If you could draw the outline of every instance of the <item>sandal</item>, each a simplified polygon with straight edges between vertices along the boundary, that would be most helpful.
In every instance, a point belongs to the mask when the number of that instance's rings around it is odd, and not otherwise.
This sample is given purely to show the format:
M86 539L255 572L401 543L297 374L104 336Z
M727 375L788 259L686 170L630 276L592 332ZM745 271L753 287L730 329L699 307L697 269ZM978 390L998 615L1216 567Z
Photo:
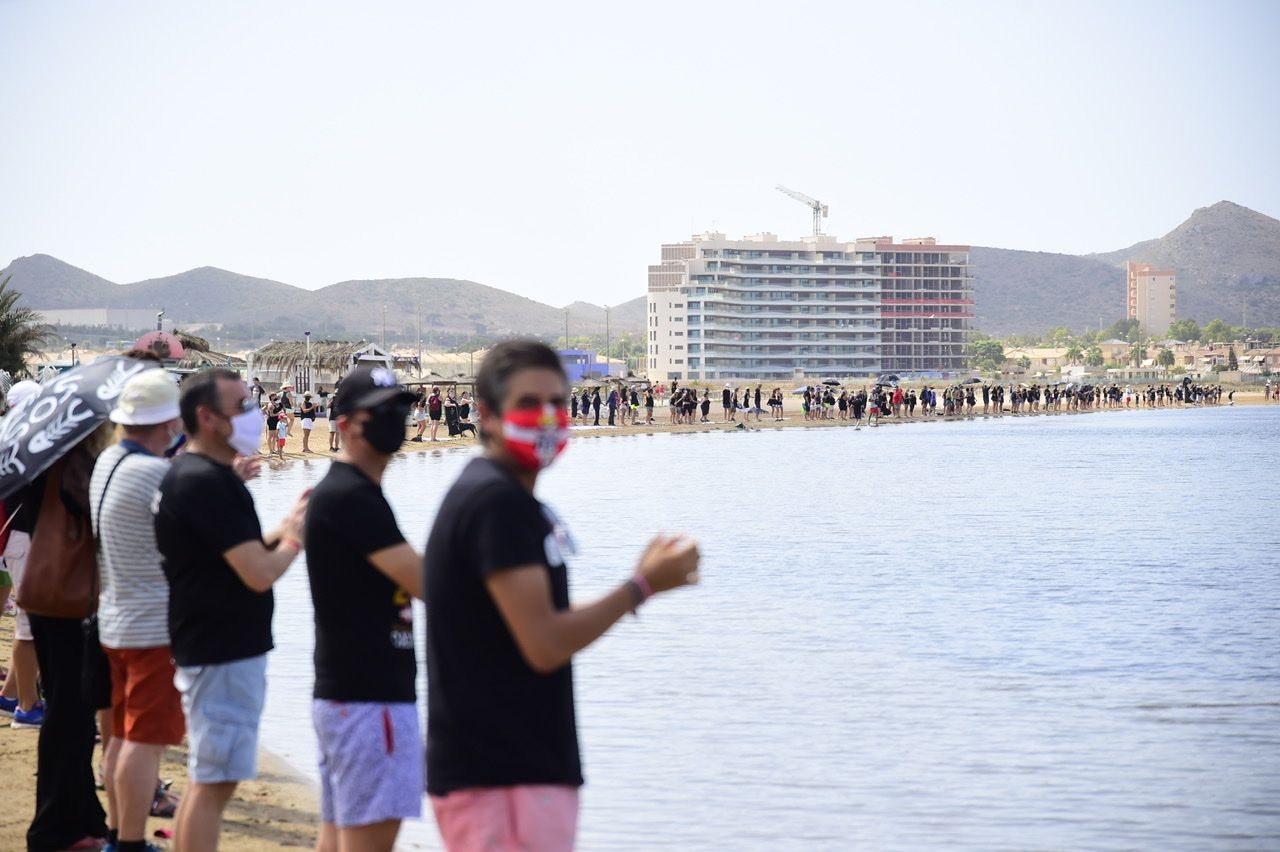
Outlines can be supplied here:
M181 800L180 796L169 791L168 785L161 783L157 785L150 811L150 816L160 818L173 818L176 812L177 807Z

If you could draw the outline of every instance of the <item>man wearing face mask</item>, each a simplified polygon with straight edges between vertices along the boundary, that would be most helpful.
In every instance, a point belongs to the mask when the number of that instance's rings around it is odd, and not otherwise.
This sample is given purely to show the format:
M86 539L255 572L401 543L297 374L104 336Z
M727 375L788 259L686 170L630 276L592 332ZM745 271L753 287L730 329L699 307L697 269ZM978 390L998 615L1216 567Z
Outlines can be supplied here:
M470 462L446 495L429 537L424 563L427 616L428 707L427 788L445 846L451 851L483 848L563 850L573 848L582 775L576 728L571 658L652 595L696 582L699 556L696 544L680 537L654 537L628 580L594 603L570 607L565 553L572 553L571 540L560 522L533 494L538 475L568 444L567 380L557 354L540 342L516 340L499 343L485 355L476 388L484 455Z
M98 612L99 639L111 667L113 731L105 751L103 772L108 804L108 840L118 852L146 850L146 822L153 800L163 747L180 745L186 730L179 695L175 687L167 618L169 593L156 544L152 503L170 464L164 457L182 438L178 387L167 371L152 368L127 381L109 418L121 427L122 439L98 456L90 483L90 516L99 545L100 594Z
M257 734L266 690L266 654L272 647L271 622L274 604L271 589L299 553L308 496L304 492L279 528L263 536L252 497L233 468L237 456L257 453L264 420L241 378L227 369L211 369L185 380L179 408L188 439L187 451L175 458L161 483L155 514L155 534L169 588L168 627L189 738L188 772L190 782L176 816L175 847L183 852L201 852L216 849L223 811L238 782L256 777Z
M405 439L406 419L416 397L398 385L393 373L384 367L363 366L351 371L336 389L335 426L344 437L342 450L311 495L305 531L308 570L315 617L315 681L312 712L319 750L322 823L317 848L321 852L356 849L371 852L392 850L402 819L420 817L423 770L421 736L416 710L415 667L411 595L421 598L421 558L405 540L381 488L383 472Z

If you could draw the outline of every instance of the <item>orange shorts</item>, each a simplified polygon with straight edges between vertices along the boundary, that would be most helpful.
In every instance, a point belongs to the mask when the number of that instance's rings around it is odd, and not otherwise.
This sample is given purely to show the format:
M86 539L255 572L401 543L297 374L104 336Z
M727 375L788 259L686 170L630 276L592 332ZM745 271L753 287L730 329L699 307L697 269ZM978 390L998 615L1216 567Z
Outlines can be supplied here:
M166 745L180 745L186 733L180 695L174 684L175 670L170 646L136 649L114 649L103 646L110 664L112 687L112 720L113 735L130 742Z

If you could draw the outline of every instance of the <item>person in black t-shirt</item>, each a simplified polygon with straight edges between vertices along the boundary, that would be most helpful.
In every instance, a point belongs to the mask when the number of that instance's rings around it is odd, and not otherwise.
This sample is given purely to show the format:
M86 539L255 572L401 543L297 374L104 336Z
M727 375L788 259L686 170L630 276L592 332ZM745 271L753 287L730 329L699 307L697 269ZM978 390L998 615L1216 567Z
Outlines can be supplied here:
M236 373L214 368L186 379L179 404L189 450L176 458L160 484L155 521L156 538L169 588L169 629L176 672L175 683L182 695L189 739L188 770L190 782L175 822L175 847L185 850L215 850L223 811L238 782L256 777L257 732L265 696L266 654L272 647L273 585L298 554L308 497L304 492L280 528L263 536L251 495L232 466L238 457L257 454L264 417Z
M362 366L349 373L338 386L335 402L336 428L346 437L345 446L311 496L304 535L315 621L315 682L312 712L319 747L322 821L318 849L392 850L403 818L420 817L423 782L422 741L415 703L416 668L410 594L421 598L421 558L405 540L380 487L384 470L405 439L405 420L415 399L385 367Z
M533 493L539 471L552 462L568 442L567 380L557 354L541 343L517 340L498 343L486 356L476 382L484 455L471 461L447 493L430 534L424 559L428 681L427 788L446 849L503 848L570 849L576 829L577 788L583 783L576 727L571 659L652 594L696 582L699 554L694 542L678 537L656 537L648 546L632 578L592 604L571 608L565 553L573 551L566 530Z

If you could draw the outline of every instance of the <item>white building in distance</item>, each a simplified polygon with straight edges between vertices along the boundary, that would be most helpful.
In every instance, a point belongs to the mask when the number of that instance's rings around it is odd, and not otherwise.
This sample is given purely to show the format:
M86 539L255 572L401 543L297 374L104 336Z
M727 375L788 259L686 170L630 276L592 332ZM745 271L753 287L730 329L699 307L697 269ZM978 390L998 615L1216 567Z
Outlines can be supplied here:
M873 377L882 373L957 373L967 367L966 342L974 312L973 281L969 271L969 246L940 245L932 238L909 239L896 244L891 237L865 238L847 244L830 235L807 236L797 241L781 241L769 232L730 241L721 233L709 232L661 248L661 263L648 268L648 374L651 379L697 381L729 379L770 380Z

